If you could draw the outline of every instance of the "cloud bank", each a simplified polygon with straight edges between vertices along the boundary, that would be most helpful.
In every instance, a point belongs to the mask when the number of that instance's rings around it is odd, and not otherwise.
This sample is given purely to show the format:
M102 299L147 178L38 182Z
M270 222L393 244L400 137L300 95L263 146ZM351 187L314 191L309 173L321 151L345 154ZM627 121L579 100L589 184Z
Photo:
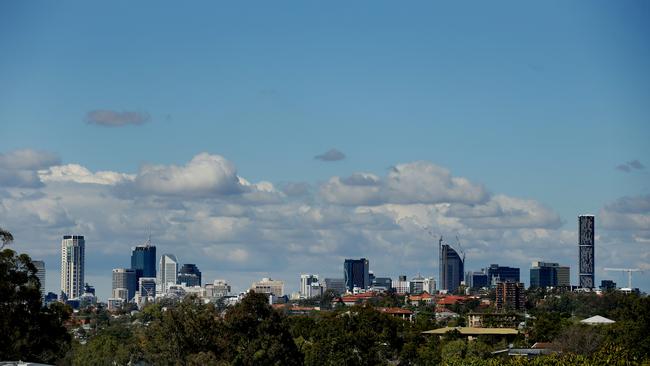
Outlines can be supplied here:
M93 171L74 163L62 164L56 155L30 150L21 150L0 154L0 168L4 178L0 192L0 224L14 233L17 249L47 261L50 290L56 290L61 235L73 233L87 236L88 277L95 279L100 296L105 297L110 293L110 272L113 267L128 266L131 247L143 240L150 227L159 252L175 253L182 263L196 263L209 281L215 278L228 278L240 291L262 275L285 279L288 288L297 288L299 272L314 272L326 277L341 277L343 259L366 256L375 274L389 276L423 274L437 276L436 240L429 233L460 237L467 254L467 270L476 270L492 263L522 267L523 278L532 260L556 261L571 266L575 275L577 224L565 229L558 213L536 200L489 192L482 184L455 175L448 169L430 162L420 161L398 164L382 175L366 172L357 172L345 177L334 176L319 184L284 182L277 186L267 181L252 182L239 175L235 165L223 156L201 152L183 164L145 164L135 172ZM597 217L597 240L598 266L640 266L650 261L647 248L650 243L650 196L629 196L604 205Z

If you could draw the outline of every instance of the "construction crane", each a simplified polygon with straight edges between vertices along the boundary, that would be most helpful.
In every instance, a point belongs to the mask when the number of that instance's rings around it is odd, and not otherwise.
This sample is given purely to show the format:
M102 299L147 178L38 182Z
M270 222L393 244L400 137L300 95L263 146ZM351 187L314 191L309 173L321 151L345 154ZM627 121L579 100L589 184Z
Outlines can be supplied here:
M632 289L632 272L644 272L637 268L604 268L605 271L627 272L628 276L628 288Z

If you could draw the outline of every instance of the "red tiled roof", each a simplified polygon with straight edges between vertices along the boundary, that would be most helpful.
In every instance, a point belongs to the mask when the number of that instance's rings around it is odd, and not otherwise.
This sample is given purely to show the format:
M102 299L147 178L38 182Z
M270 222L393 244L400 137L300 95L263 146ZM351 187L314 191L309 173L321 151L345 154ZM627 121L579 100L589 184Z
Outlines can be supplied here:
M445 305L450 305L458 303L456 302L461 302L467 300L467 298L463 296L449 295L438 300L436 304Z
M425 292L419 295L413 295L409 296L409 300L414 301L420 301L424 300L433 299L436 297L432 295L427 293L428 292Z
M413 312L407 309L392 307L390 308L377 308L378 311L389 314L402 314L409 315L413 314Z

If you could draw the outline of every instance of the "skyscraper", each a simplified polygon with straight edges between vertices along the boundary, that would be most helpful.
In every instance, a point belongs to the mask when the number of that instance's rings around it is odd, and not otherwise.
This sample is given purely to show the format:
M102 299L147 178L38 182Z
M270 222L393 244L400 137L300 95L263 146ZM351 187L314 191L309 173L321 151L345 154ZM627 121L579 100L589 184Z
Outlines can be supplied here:
M344 264L344 277L346 289L347 291L352 292L355 287L366 289L371 286L369 272L369 260L363 258L359 259L345 259Z
M464 258L461 258L455 250L449 244L442 244L442 236L439 241L440 269L440 286L441 290L445 290L448 292L453 292L457 290L464 278Z
M169 286L178 284L177 283L178 265L178 261L173 254L163 254L160 259L159 265L158 276L158 284L160 293L166 293Z
M136 291L137 284L136 279L136 271L132 269L121 268L117 268L112 270L112 282L113 298L121 298L127 302L132 300L135 295ZM119 296L115 295L122 292L118 289L126 289L126 297Z
M537 261L533 261L530 271L530 287L547 287L570 286L570 271L569 267L561 266L557 263L553 263Z
M143 245L139 245L133 248L131 258L131 268L135 270L136 274L136 282L141 277L156 278L156 248L153 244L152 246L149 238Z
M184 284L189 287L196 286L201 286L201 273L198 268L195 264L183 264L178 274L177 283L180 284Z
M85 252L85 241L84 236L70 235L64 235L61 246L61 290L68 299L78 298L82 293L84 289L84 274Z
M594 288L595 284L594 273L594 260L595 252L594 243L595 219L593 215L579 215L579 286L585 288Z
M324 291L329 290L331 290L338 294L342 294L346 292L345 284L345 280L341 278L325 278L323 282L324 282Z
M314 283L318 284L319 280L318 275L310 274L301 274L300 277L300 294L302 298L307 298L311 297L311 287L312 283Z
M493 286L498 282L520 282L520 270L519 268L504 266L500 266L497 264L491 264L487 269L488 281L488 285Z
M40 283L40 287L41 297L43 298L45 294L45 288L46 274L45 265L44 261L39 260L35 260L31 262L33 263L37 270L36 275L38 278Z

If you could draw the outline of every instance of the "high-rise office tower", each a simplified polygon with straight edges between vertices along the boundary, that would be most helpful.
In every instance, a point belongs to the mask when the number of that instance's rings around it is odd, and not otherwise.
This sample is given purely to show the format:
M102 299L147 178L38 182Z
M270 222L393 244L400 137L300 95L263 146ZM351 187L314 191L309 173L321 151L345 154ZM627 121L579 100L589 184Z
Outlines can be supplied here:
M113 297L117 298L121 298L127 302L132 300L135 295L136 291L137 282L136 281L136 271L132 269L121 268L117 268L112 270L112 283ZM116 296L116 289L126 289L126 297Z
M64 235L61 245L61 290L67 298L71 299L80 297L84 289L84 274L85 252L85 241L84 236L70 235Z
M153 244L152 246L149 238L143 245L139 245L133 248L131 256L131 268L135 270L136 274L136 282L141 277L156 278L156 248Z
M593 215L579 215L579 285L583 288L595 288L594 269L594 258L595 254L594 241L595 236L594 221L595 219Z
M189 287L196 286L201 286L201 273L198 268L195 264L183 264L178 274L177 283L180 284L184 284Z
M324 291L331 290L338 294L344 294L346 290L345 285L345 280L341 278L325 278L323 282L324 282Z
M300 296L303 298L309 298L311 294L312 290L311 287L312 283L314 283L318 284L319 280L318 275L312 274L301 274L300 277Z
M457 290L464 278L464 258L461 258L457 252L448 244L442 244L442 236L439 242L440 270L440 286L441 290L445 290L448 292L453 292Z
M488 282L488 286L494 286L498 282L520 282L520 270L519 268L504 266L500 266L497 264L492 264L487 268Z
M557 263L553 263L537 261L533 261L530 271L530 287L563 287L570 286L570 268L566 266L561 266Z
M40 284L40 289L42 299L43 298L45 294L45 290L46 272L45 265L44 261L40 260L35 260L31 262L33 263L37 270L36 275L39 280Z
M166 293L169 286L178 284L177 283L178 265L178 261L173 254L163 254L160 259L159 265L158 276L158 285L160 293Z
M369 272L369 260L363 258L359 259L345 259L344 264L344 275L346 290L352 292L355 287L362 289L366 289L371 286Z

